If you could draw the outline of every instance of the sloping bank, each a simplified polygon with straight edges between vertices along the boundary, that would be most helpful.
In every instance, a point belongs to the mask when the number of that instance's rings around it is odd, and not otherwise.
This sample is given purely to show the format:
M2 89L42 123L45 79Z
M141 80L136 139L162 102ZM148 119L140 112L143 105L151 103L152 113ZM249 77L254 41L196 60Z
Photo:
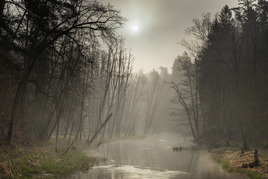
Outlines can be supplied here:
M66 175L74 173L77 171L86 171L97 162L104 159L100 159L93 157L88 156L83 152L85 147L84 145L79 145L74 148L66 154L62 154L63 149L56 153L54 151L54 147L48 145L44 147L32 147L10 146L0 147L0 178L23 178L36 177L46 175Z
M210 152L214 153L213 154L213 159L217 161L226 171L240 173L253 179L263 179L268 178L268 150L266 149L258 149L258 155L260 163L260 165L256 167L251 168L247 166L249 164L253 162L254 162L254 150L246 151L242 153L240 149L236 148L219 148L217 149L210 149ZM242 164L246 165L246 168L242 168Z

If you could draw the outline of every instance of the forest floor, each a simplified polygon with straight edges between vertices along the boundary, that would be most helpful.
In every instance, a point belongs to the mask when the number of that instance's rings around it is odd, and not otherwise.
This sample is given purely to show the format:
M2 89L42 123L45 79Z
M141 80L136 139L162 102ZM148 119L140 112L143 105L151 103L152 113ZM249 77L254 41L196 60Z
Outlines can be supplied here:
M1 144L0 149L0 178L25 178L34 177L34 178L47 176L48 178L54 175L68 175L80 171L86 171L95 164L106 159L87 156L84 151L86 147L83 141L76 143L75 147L70 150L67 154L63 154L64 147L60 147L57 153L54 152L54 146L52 141L41 144L21 145L17 144L11 146L6 144L6 146L4 141L0 141Z
M254 153L255 149L246 151L242 154L241 150L238 148L234 148L228 147L230 148L217 148L209 149L209 151L213 153L213 157L223 168L229 172L235 172L240 173L249 177L249 178L258 179L268 178L268 149L258 148L258 156L260 163L260 165L256 167L250 168L242 168L242 164L248 164L252 162L254 162Z

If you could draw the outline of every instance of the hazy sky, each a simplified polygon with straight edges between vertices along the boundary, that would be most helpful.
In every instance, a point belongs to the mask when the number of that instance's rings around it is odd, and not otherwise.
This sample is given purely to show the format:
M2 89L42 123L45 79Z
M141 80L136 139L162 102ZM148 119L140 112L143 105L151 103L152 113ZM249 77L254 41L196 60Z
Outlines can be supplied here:
M126 39L125 44L126 48L130 49L135 58L134 65L134 71L137 71L142 68L146 72L147 72L153 69L157 69L162 65L171 69L174 59L185 50L177 43L186 37L185 30L192 25L192 18L200 18L203 13L209 12L213 15L221 10L223 6L227 4L231 7L237 6L237 0L102 0L101 2L106 3L108 2L121 12L122 16L128 19L128 21L123 29L118 32L121 35Z

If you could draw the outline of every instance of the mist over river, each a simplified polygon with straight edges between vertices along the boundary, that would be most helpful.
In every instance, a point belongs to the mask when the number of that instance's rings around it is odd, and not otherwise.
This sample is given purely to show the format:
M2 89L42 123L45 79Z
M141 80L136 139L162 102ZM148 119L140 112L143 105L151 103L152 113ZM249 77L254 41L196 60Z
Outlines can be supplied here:
M246 178L237 174L230 174L226 172L211 158L211 154L205 150L198 150L192 149L175 152L171 149L176 146L178 147L189 148L195 145L192 141L190 137L183 137L178 134L166 133L161 133L163 134L149 136L142 139L136 139L122 140L105 143L101 145L93 150L89 150L86 152L90 155L107 158L108 160L98 166L95 166L88 171L83 173L78 173L64 178L73 179L137 179L180 179L197 178L206 179L210 178L225 179L233 179Z

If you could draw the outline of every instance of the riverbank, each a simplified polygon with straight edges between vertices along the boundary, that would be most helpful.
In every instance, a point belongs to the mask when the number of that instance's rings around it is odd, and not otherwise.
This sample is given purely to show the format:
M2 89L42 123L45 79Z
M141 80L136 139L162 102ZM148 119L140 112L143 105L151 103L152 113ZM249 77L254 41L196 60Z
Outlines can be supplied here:
M254 150L244 151L243 155L241 151L239 148L215 148L213 149L208 150L213 153L213 159L219 163L226 171L239 173L248 176L249 178L256 179L263 179L268 178L268 150L266 149L258 149L258 155L260 163L260 165L256 167L250 168L242 168L242 164L248 164L254 161Z
M55 153L53 143L47 143L27 146L23 145L15 145L11 146L7 145L0 146L0 178L25 178L42 176L59 175L68 175L74 173L78 171L86 171L101 159L93 157L87 156L84 152L86 146L81 142L76 144L74 148L70 149L72 150L66 154L63 154L64 148L60 148L58 153Z

